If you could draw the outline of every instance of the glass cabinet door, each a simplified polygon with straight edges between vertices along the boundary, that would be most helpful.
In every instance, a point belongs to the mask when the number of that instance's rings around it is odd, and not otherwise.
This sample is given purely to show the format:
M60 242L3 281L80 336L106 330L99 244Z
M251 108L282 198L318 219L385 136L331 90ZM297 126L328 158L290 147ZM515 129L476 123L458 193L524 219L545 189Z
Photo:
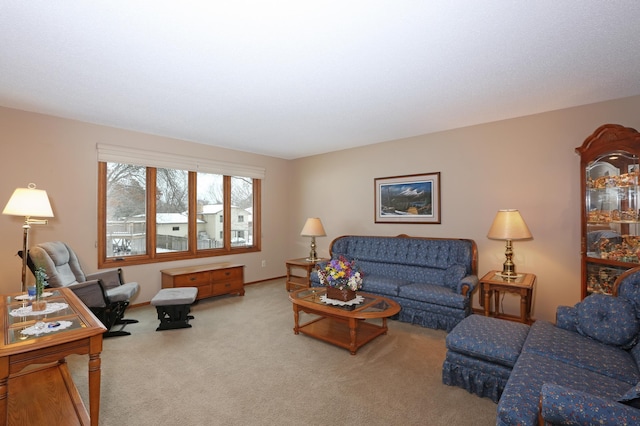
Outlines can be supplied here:
M588 138L582 146L576 149L581 155L582 174L581 179L584 192L582 227L582 298L592 293L612 294L614 281L622 272L640 265L640 202L639 198L640 166L639 158L640 150L640 134L633 129L615 125L604 125Z

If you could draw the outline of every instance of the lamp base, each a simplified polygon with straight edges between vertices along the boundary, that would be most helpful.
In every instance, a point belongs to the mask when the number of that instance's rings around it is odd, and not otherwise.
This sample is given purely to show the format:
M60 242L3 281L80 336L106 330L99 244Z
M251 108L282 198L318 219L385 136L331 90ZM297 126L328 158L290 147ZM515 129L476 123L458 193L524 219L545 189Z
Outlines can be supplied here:
M495 275L501 278L509 280L512 280L523 277L525 275L523 274L506 274L502 272L497 272Z

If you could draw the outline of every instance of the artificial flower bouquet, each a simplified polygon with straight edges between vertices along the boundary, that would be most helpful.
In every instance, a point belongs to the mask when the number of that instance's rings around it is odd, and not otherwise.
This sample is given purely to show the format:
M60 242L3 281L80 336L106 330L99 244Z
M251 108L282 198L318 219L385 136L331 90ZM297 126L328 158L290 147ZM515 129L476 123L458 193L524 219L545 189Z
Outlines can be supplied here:
M362 279L363 275L357 266L355 260L349 260L343 256L338 257L330 260L330 261L316 266L320 283L328 287L336 288L340 290L348 289L354 291L359 290L362 285Z

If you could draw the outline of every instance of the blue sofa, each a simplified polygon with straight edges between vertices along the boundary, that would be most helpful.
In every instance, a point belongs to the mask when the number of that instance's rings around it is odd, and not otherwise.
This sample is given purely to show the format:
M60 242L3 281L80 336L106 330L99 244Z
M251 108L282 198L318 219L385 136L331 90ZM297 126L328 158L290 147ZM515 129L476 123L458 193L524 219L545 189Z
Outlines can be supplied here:
M477 270L477 249L474 240L462 239L428 238L400 235L396 237L374 236L342 236L333 240L330 246L331 258L342 256L357 262L363 274L362 291L384 296L394 300L402 306L397 318L401 321L412 323L431 328L450 330L463 319L471 314L471 296L478 283ZM321 286L316 271L311 274L311 286Z
M640 267L621 274L614 287L614 296L592 294L573 307L558 306L555 326L548 321L537 321L530 327L501 320L473 315L462 322L447 337L448 354L443 367L443 383L461 386L471 392L498 400L497 425L537 425L542 418L547 425L640 425L640 295Z

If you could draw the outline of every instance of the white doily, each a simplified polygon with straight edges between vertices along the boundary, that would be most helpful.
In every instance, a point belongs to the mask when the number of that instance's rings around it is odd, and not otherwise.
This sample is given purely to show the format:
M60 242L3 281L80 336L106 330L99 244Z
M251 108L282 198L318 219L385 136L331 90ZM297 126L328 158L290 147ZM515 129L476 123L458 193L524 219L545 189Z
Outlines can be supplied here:
M325 303L333 305L346 306L356 305L361 303L364 301L364 297L360 295L355 295L357 296L353 299L349 301L343 301L335 299L331 299L329 298L325 295L321 295L320 300Z
M29 296L28 294L24 294L15 297L16 300L31 300L35 298L35 296ZM43 292L42 295L42 297L49 297L53 295L53 293L51 292Z
M36 335L48 333L65 329L72 325L72 321L59 321L57 326L52 326L56 323L42 323L42 325L37 324L32 326L28 327L21 331L22 334L31 335Z
M10 315L14 317L23 317L33 315L45 315L53 313L67 308L69 304L65 303L59 303L55 302L53 303L47 303L46 309L42 311L33 311L31 306L27 306L15 309L10 311Z

